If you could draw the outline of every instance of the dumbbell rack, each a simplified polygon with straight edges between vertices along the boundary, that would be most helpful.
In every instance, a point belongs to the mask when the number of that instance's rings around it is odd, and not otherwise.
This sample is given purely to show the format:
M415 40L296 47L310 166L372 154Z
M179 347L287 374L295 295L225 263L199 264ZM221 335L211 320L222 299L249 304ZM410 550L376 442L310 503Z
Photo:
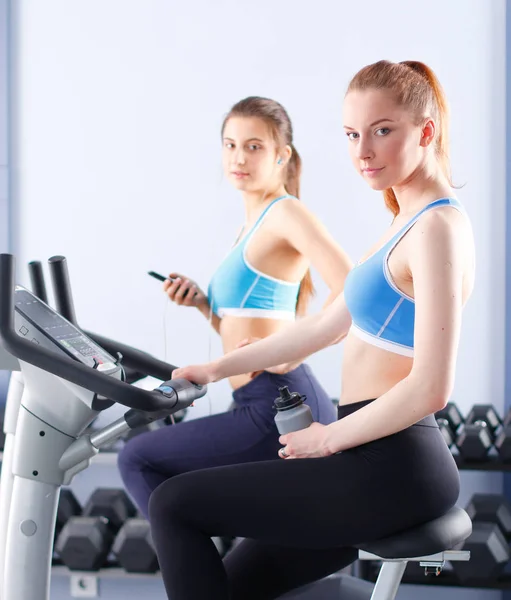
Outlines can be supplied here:
M408 565L407 569L404 574L402 581L405 584L470 588L504 590L511 590L511 571L509 574L505 573L491 581L485 580L472 580L467 584L460 582L455 573L447 569L443 569L439 575L434 577L433 576L425 577L424 571L418 569L414 571L412 566ZM511 463L504 462L497 456L490 456L483 461L466 461L459 455L454 454L454 457L459 470L474 471L511 472ZM371 582L375 582L378 574L379 565L375 562L367 561L359 561L358 570L358 576Z
M52 578L65 578L69 580L70 584L70 593L72 597L82 598L95 598L101 596L100 589L101 580L122 580L145 581L152 580L155 582L161 582L161 574L158 570L155 573L129 572L110 559L99 569L95 571L85 571L73 570L62 564L57 557L53 559L52 574ZM118 451L114 450L105 450L100 452L90 459L91 465L117 468ZM0 469L3 458L3 452L0 450Z
M100 569L99 571L89 572L72 571L64 566L52 566L52 577L64 577L70 579L70 591L72 597L92 597L90 598L100 597L99 586L100 580L111 579L135 579L139 581L142 579L161 579L161 575L159 572L147 574L148 573L127 573L124 569L116 567L106 568Z
M485 460L480 462L466 461L459 455L454 455L455 460L459 470L484 471L511 472L511 462L507 463L502 461L498 456L488 456Z
M490 582L486 580L478 581L473 579L469 585L462 584L453 572L445 569L436 577L425 577L423 570L415 571L409 566L405 572L402 582L406 584L457 587L466 587L482 589L511 590L511 573L505 574ZM58 577L71 577L71 587L76 586L82 591L88 588L91 593L96 588L100 579L137 578L152 579L161 577L159 571L153 574L137 573L128 573L123 569L116 566L106 567L94 572L84 572L72 571L65 566L57 565L52 568L52 573ZM497 456L490 456L486 460L478 462L464 460L460 455L453 455L459 470L480 471L511 472L511 463L504 462ZM358 575L364 579L375 582L378 574L379 564L369 561L359 561L358 568ZM115 466L117 462L117 451L102 451L91 459L91 464L107 466ZM0 451L0 464L4 453Z
M91 572L75 571L59 563L57 558L52 567L52 578L65 578L69 580L69 584L70 596L78 598L96 598L101 597L100 585L102 580L112 580L127 579L135 581L153 580L155 584L161 580L161 574L159 571L155 573L130 573L113 563L107 564L99 570ZM108 466L116 467L117 463L117 452L113 451L101 451L91 459L91 465ZM0 451L0 466L3 459L3 452Z

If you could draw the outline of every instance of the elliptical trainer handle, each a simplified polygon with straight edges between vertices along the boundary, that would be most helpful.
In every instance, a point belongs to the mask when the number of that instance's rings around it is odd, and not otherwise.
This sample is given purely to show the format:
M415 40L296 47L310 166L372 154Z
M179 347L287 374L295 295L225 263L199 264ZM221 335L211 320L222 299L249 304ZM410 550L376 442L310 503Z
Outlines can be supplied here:
M81 329L87 335L111 354L115 356L121 352L123 359L121 364L147 376L152 376L163 381L170 379L172 372L176 367L168 364L155 358L149 354L117 341L108 338L94 332L82 329L77 322L69 274L67 259L61 255L51 257L48 261L51 273L53 289L56 302L57 311L65 318Z
M95 341L99 346L103 347L106 351L115 356L119 353L122 355L122 365L135 370L147 376L151 376L164 381L170 379L172 373L177 367L160 360L145 352L95 333L83 330L85 334Z
M48 299L42 266L42 263L39 261L32 261L28 263L29 274L31 283L32 290L37 297L41 299L44 303L48 304Z
M14 327L14 257L9 254L0 254L0 338L7 351L19 359L127 407L149 412L156 411L167 411L171 413L182 408L186 405L182 400L184 396L189 405L196 399L206 394L207 386L197 386L183 380L176 380L176 385L171 381L166 382L164 390L147 391L130 385L84 365L69 357L55 353L39 345L34 344L16 334ZM179 398L179 388L187 391ZM167 365L170 374L175 367Z
M0 332L14 332L14 257L9 254L0 254Z
M63 256L57 255L48 259L56 307L57 312L73 324L77 325L76 315L69 277L69 273L67 265L67 259Z

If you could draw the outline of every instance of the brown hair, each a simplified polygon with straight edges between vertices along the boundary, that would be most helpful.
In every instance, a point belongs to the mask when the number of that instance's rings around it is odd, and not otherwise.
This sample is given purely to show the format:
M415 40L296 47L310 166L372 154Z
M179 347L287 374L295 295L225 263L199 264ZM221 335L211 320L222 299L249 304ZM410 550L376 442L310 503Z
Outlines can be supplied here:
M300 180L302 169L302 161L293 143L293 131L290 118L283 106L279 103L271 99L255 96L251 96L237 102L230 110L223 122L221 130L222 136L228 120L232 117L256 117L262 119L269 127L275 141L279 147L289 145L292 151L291 157L284 169L284 184L288 193L298 198L300 194ZM297 301L296 310L299 315L304 314L310 300L314 293L314 288L311 273L308 269L301 282Z
M398 63L383 60L362 68L353 78L349 84L347 92L358 90L375 89L390 90L399 104L410 109L415 114L417 125L427 116L432 117L438 126L436 138L434 142L436 155L443 172L452 187L449 153L449 108L444 91L433 70L423 63L418 61L405 61ZM395 217L399 212L399 206L394 191L390 188L383 192L385 203Z

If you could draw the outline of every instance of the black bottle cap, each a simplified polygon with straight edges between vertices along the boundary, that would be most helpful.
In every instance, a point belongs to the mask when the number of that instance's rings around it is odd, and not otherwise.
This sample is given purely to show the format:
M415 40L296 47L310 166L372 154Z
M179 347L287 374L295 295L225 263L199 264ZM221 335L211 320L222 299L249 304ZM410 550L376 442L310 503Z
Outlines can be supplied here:
M279 388L280 397L276 398L274 404L274 408L278 411L282 411L289 410L301 404L306 400L306 396L303 396L296 392L292 393L291 394L287 386L284 386Z

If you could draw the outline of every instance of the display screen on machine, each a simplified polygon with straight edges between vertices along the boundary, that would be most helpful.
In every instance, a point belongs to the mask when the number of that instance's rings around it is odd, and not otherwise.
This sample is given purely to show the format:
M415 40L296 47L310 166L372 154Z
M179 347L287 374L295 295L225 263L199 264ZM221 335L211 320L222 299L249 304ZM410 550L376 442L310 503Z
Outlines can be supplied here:
M57 343L66 353L91 366L95 366L94 360L98 363L116 363L115 359L106 352L76 327L27 290L21 287L16 287L15 294L15 309L43 334ZM38 343L36 338L32 335L28 326L22 325L17 333L33 342Z

